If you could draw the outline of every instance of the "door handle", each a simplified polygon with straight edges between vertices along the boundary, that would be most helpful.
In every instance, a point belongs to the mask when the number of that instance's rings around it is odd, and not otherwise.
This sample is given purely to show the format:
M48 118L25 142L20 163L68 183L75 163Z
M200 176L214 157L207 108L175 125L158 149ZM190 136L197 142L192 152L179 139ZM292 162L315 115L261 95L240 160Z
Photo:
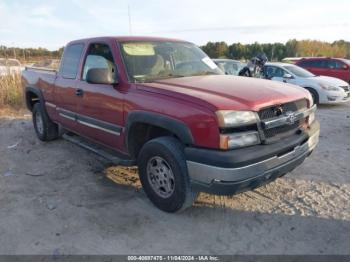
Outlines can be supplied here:
M77 89L75 94L77 95L75 96L83 96L84 92L82 89Z

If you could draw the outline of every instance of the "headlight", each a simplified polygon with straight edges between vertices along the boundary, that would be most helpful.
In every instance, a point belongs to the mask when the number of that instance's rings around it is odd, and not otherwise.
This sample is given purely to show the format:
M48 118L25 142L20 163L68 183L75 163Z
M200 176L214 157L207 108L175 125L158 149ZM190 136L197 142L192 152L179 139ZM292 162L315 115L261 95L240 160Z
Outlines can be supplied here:
M324 89L328 91L341 91L342 89L338 87L326 84L320 84L320 86Z
M258 132L253 131L251 132L246 132L238 133L234 134L220 135L220 148L223 149L231 149L260 144L260 138Z
M225 110L221 110L216 112L220 128L235 127L239 126L252 124L256 123L258 118L256 113L251 111L239 111Z

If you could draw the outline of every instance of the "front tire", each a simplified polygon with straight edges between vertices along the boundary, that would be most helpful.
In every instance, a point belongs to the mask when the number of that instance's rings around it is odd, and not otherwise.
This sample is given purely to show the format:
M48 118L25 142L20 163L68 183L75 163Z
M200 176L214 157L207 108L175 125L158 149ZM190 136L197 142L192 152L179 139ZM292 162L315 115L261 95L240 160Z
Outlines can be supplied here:
M58 138L58 128L57 124L53 123L50 119L40 102L36 103L33 107L32 114L33 123L36 134L38 138L42 141L50 141Z
M184 210L192 205L196 197L196 193L192 191L190 184L190 180L188 175L186 161L182 146L178 140L172 137L161 137L148 141L142 148L139 154L138 159L139 175L144 191L153 204L160 209L166 212L176 212Z
M319 96L316 90L315 90L311 88L306 88L310 93L313 99L314 103L314 104L319 105Z

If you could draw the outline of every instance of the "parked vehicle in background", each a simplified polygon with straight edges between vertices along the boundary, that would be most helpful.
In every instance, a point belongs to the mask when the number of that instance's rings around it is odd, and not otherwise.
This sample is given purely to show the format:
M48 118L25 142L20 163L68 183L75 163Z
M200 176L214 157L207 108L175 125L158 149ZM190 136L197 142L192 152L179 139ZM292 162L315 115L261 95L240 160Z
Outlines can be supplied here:
M229 59L213 59L214 63L226 74L231 75L238 75L240 70L241 70L244 68L245 64L241 63L240 61Z
M264 64L268 61L268 59L265 53L259 53L248 61L247 65L242 68L239 73L239 76L253 77L258 78L263 78L263 74L262 73Z
M334 77L341 79L350 84L350 61L345 59L337 58L319 57L311 58L303 58L295 62L295 64L306 69L316 75L320 75Z
M286 63L290 63L294 64L298 61L304 58L300 57L285 57L287 58L283 58L282 61L282 62Z
M43 68L58 69L59 67L60 60L58 59L44 59L44 60L37 62L31 65L33 67Z
M65 48L59 71L27 68L23 73L23 81L28 109L32 112L34 128L39 139L45 141L57 139L61 130L71 131L63 135L66 139L108 158L116 165L138 165L141 182L145 192L154 205L167 212L174 212L191 206L197 193L201 191L228 195L255 188L272 181L299 166L311 153L317 145L319 137L319 124L315 117L316 108L309 92L297 87L259 79L226 76L202 50L192 43L171 39L144 37L101 37L70 42Z
M0 58L0 76L4 76L17 74L21 74L22 70L22 67L20 62L16 59L10 59Z
M288 83L300 86L306 89L311 93L315 103L326 104L332 104L345 102L350 101L350 95L349 84L346 82L337 78L330 77L324 76L317 76L310 72L298 66L292 64L284 63L267 63L264 67L264 72L265 78L270 79L276 81Z

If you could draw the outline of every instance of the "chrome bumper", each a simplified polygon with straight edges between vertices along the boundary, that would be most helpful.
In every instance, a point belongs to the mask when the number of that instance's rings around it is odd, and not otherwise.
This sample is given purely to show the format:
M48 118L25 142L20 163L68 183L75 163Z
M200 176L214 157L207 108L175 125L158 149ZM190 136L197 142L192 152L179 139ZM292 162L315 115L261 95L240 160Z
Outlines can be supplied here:
M218 167L190 161L187 161L188 172L191 180L194 181L205 184L209 184L217 182L237 182L242 181L266 174L272 171L278 170L280 167L281 169L286 165L293 165L294 161L297 166L299 162L307 157L318 144L320 131L318 130L312 134L307 141L299 146L297 146L291 151L280 156L275 156L265 160L241 167L233 168L226 168Z

